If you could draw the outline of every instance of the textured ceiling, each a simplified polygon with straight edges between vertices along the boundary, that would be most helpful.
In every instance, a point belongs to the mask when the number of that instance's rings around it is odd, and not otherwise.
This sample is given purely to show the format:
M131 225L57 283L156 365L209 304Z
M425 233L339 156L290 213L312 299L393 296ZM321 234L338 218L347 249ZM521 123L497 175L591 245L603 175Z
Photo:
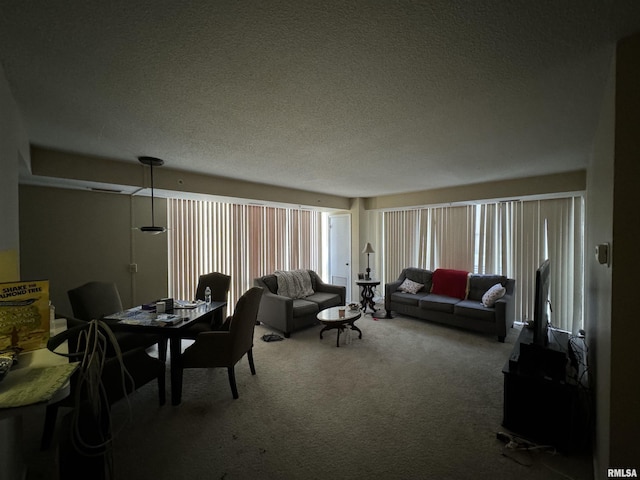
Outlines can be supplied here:
M0 0L0 61L23 116L32 145L135 162L138 155L158 156L174 168L352 197L381 195L581 169L587 166L616 39L640 31L640 4L637 0L537 2L529 0L335 1L213 1L135 0L32 2Z

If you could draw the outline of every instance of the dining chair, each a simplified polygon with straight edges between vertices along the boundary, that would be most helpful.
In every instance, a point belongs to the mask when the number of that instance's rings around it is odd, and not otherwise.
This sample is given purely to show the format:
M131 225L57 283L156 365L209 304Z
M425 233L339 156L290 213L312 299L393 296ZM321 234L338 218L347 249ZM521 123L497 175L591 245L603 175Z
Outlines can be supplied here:
M254 331L258 309L263 290L261 287L252 287L240 297L236 304L233 314L230 318L228 331L210 331L200 333L196 338L194 343L185 349L179 361L181 365L178 386L181 393L184 369L191 368L209 368L226 367L233 398L237 400L238 394L235 376L235 366L246 353L252 375L256 374L252 350Z
M227 301L230 287L231 277L225 274L217 272L213 272L208 274L200 275L199 278L194 299L204 301L206 287L211 288L211 301ZM182 338L191 339L195 339L198 334L206 331L217 330L221 328L221 325L215 323L215 315L210 316L196 321L183 330ZM226 314L226 306L222 311L220 318L225 318Z
M106 316L123 310L120 294L114 282L92 281L67 291L74 318L86 321L101 320ZM158 348L158 355L161 360L166 361L167 341L158 335L127 332L115 330L114 334L122 351L126 351L141 347L148 348L157 344ZM109 349L110 357L114 352Z
M94 358L93 364L104 362L99 375L99 385L91 384L94 380L85 369L89 362L82 364L74 373L71 378L69 395L57 402L48 404L46 408L44 425L40 449L45 450L49 448L55 430L58 411L61 406L77 409L90 402L89 390L96 389L99 393L103 411L132 392L153 380L157 380L159 405L165 405L166 398L165 362L149 355L143 347L121 352L120 359L117 355L101 359L99 352ZM48 340L47 348L55 353L57 347L66 340L69 354L62 354L68 356L70 361L81 361L87 355L95 352L94 345L87 346L87 340L81 333L90 329L90 323L83 320L67 317L67 329ZM99 326L99 332L109 338L103 326ZM123 365L128 375L122 370Z

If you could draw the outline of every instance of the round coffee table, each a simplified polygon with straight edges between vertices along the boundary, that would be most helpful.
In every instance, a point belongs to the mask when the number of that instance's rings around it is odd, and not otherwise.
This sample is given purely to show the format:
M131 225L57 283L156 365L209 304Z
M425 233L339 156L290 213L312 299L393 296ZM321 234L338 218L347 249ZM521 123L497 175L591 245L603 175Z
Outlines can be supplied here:
M320 311L317 316L318 319L324 326L320 332L320 339L323 339L323 332L333 329L338 329L336 346L339 347L339 340L340 334L348 326L350 326L352 330L359 332L359 338L362 339L362 332L358 327L354 325L354 322L361 317L360 309L352 310L348 307L343 306L339 307L333 307ZM344 316L340 317L340 310L344 310Z

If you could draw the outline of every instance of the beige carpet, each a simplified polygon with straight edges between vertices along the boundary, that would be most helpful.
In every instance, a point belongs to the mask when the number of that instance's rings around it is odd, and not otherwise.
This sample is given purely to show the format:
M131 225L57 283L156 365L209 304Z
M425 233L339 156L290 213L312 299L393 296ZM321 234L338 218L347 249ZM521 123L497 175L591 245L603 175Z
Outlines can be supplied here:
M262 325L256 328L254 354L257 376L251 376L246 358L235 368L240 398L233 401L225 369L185 371L182 405L158 407L156 384L147 385L131 398L132 417L116 439L114 453L116 479L377 479L593 479L590 457L513 451L495 438L502 418L503 375L501 371L519 331L512 329L503 345L496 338L408 318L374 319L369 315L356 322L364 334L360 341L355 332L337 349L335 331L327 332L323 341L319 339L320 325L292 335L288 340L266 343L260 337L272 331ZM42 466L48 455L36 452L42 419L26 419L26 448L30 453L31 479L55 478ZM114 418L119 424L126 420L127 407L123 401L114 409Z

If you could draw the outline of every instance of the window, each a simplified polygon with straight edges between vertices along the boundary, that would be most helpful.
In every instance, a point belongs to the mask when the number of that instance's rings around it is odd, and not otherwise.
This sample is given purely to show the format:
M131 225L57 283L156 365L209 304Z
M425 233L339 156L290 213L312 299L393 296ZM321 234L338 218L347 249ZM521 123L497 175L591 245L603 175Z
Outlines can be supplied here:
M516 280L516 319L523 320L533 318L533 302L536 269L548 257L551 261L551 300L553 309L552 322L555 327L575 332L583 326L584 251L584 199L581 195L564 198L504 202L380 212L378 216L386 254L383 260L382 277L386 283L395 280L404 267L415 266L432 270L439 268L454 268L476 273L493 273L505 275Z
M326 230L322 212L308 210L181 199L170 199L168 203L169 277L169 293L173 298L193 300L199 275L216 271L232 276L228 310L230 314L238 298L253 285L254 278L280 270L307 268L322 272L323 261L322 246L325 241Z

